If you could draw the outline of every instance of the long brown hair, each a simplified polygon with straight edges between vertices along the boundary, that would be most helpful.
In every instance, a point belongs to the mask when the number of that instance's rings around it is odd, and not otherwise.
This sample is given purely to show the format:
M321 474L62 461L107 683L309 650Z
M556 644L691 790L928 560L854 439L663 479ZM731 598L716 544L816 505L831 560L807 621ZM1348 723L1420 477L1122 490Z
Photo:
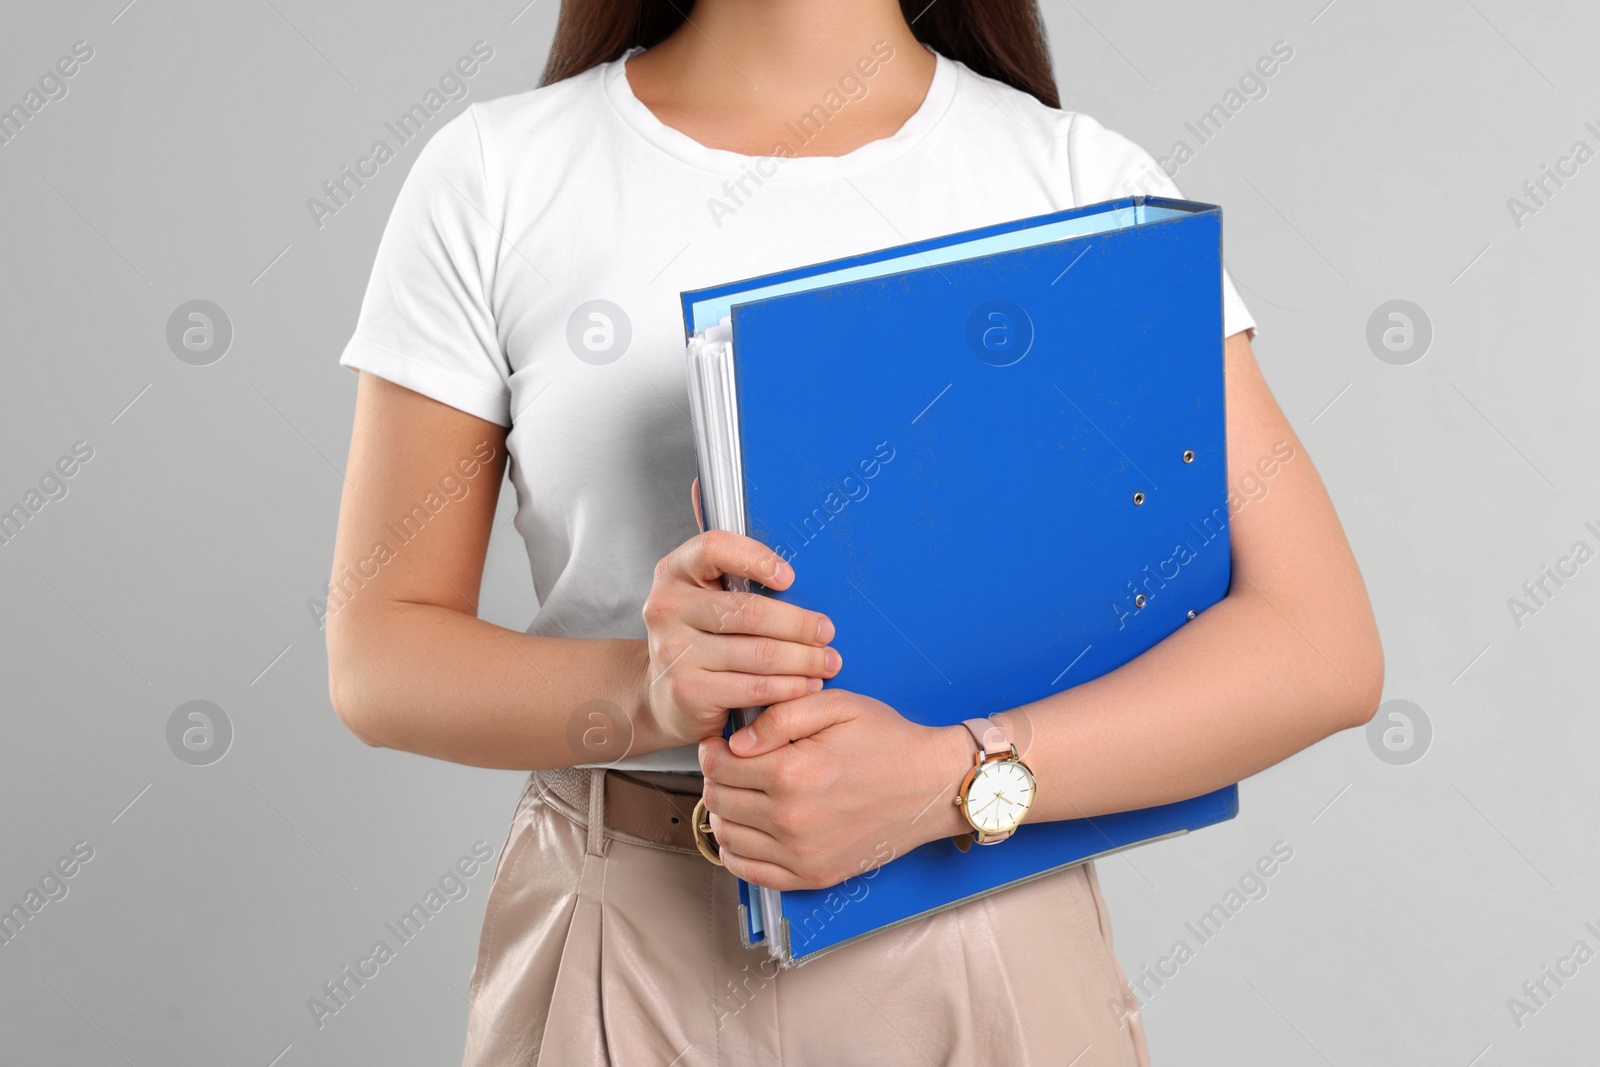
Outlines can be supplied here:
M960 61L977 73L1000 81L1031 95L1053 109L1061 105L1036 0L901 0L902 11L918 40L947 57ZM635 46L649 48L664 40L684 23L689 0L562 0L556 31L541 84L557 82L616 59Z

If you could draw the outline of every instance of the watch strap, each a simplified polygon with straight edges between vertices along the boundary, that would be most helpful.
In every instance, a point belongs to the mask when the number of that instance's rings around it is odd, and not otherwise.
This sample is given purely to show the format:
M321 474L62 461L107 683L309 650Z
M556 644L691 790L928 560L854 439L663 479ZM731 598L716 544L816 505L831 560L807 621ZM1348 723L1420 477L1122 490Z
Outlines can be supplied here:
M973 718L961 722L972 736L985 757L1008 753L1012 747L1000 725L990 718Z

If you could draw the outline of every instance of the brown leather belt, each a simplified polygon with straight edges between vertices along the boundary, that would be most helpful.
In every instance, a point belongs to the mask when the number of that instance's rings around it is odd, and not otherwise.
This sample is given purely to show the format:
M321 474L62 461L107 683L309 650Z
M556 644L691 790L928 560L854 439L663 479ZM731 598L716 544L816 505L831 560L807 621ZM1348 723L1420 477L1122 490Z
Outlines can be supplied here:
M604 774L604 819L606 829L618 838L699 856L690 821L701 792L682 792L646 782L621 771L607 770ZM587 822L591 769L581 767L537 771L538 780L549 792L571 809L580 823Z

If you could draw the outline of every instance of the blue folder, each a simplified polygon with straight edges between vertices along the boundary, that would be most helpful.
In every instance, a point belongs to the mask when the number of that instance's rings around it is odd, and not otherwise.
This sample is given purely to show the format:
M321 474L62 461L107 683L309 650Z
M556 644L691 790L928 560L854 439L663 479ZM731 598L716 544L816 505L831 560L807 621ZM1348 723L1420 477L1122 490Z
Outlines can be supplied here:
M1224 405L1221 210L1212 205L1139 195L681 294L687 339L730 335L745 529L793 563L797 580L774 597L826 613L835 623L843 670L827 684L874 696L923 725L947 725L1028 703L1100 676L1140 655L1226 595L1230 578ZM1024 823L1006 843L963 851L939 839L832 889L768 894L777 920L763 923L750 886L740 883L745 939L790 966L884 929L1094 857L1216 823L1238 813L1236 785L1177 803L1080 820Z

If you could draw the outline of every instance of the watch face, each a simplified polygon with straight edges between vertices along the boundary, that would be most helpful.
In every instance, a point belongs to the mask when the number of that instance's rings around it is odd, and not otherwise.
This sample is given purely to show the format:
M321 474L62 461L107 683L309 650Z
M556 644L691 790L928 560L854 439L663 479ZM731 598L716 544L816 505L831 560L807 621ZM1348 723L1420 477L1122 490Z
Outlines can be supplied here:
M986 833L1002 833L1016 828L1031 807L1035 794L1035 783L1032 773L1017 759L1002 759L983 764L978 770L967 792L966 814L972 825Z

